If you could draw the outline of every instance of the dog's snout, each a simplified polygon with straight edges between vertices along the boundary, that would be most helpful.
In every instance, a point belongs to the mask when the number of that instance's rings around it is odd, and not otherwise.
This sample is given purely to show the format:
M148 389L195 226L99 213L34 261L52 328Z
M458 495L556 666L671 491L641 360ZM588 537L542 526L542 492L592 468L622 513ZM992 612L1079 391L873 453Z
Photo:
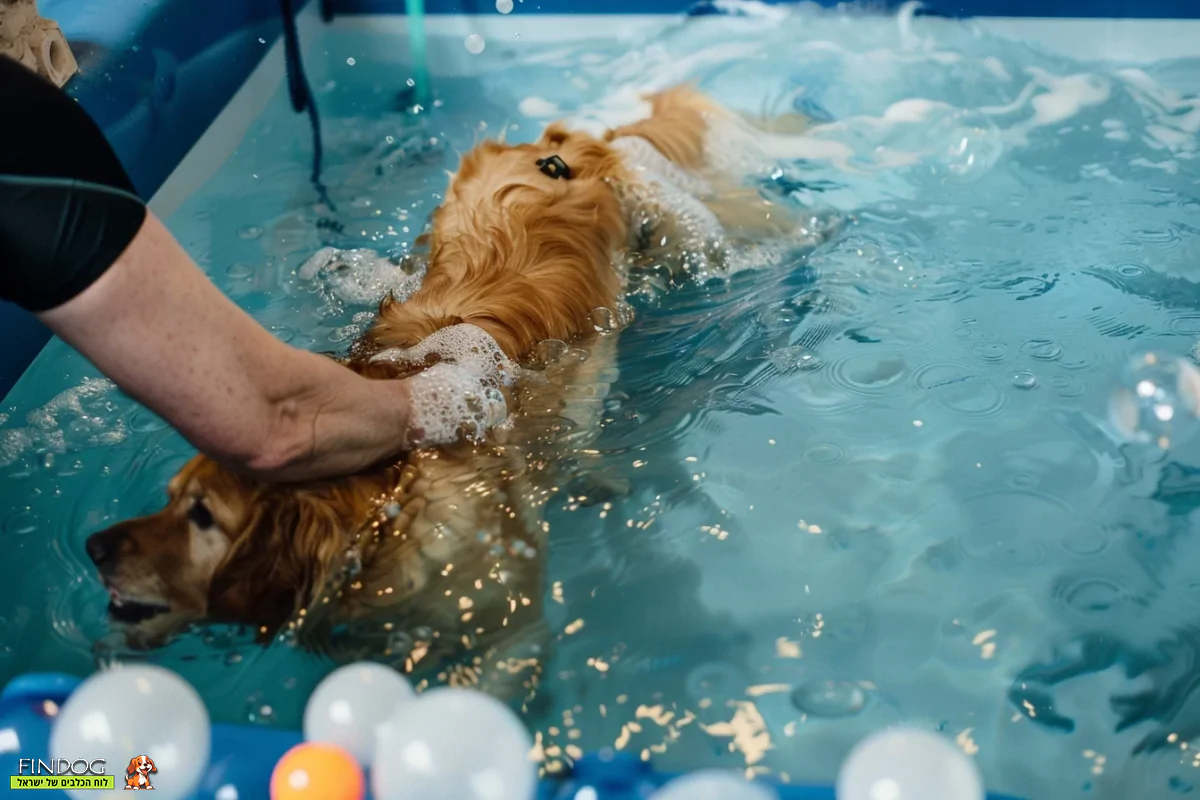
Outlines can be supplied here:
M89 557L97 567L102 567L114 560L118 550L120 536L120 532L111 529L93 534L87 539L85 547Z

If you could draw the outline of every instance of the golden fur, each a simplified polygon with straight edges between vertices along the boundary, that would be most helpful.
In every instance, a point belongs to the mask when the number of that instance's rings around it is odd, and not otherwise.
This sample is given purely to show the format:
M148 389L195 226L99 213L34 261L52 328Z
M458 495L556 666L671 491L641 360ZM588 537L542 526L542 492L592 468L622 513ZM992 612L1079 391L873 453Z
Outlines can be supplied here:
M492 663L546 643L541 619L542 581L547 530L540 508L556 489L555 463L565 447L578 447L596 434L607 386L615 377L615 337L595 335L592 310L615 305L624 286L614 264L631 239L618 190L634 178L607 142L624 135L642 136L682 167L702 171L708 119L719 110L693 89L677 88L652 98L653 116L601 139L552 124L534 144L482 143L465 156L432 220L427 272L420 290L404 303L386 299L373 326L353 350L347 366L375 379L410 374L428 365L370 362L370 356L386 348L413 346L443 327L468 322L488 332L511 359L527 363L539 342L557 338L578 348L536 380L522 381L509 401L513 426L481 447L463 445L410 452L400 464L341 479L296 486L271 485L234 474L199 455L171 480L166 508L99 533L88 547L120 611L159 612L128 629L134 646L157 646L182 623L195 619L250 624L266 638L300 619L312 646L324 646L329 622L362 621L351 655L392 653L406 670L448 655L485 651ZM534 162L558 153L573 169L572 180L554 180L541 173ZM738 225L769 219L759 198L737 207ZM362 569L340 575L347 550L357 541ZM378 517L380 502L394 496L393 516Z

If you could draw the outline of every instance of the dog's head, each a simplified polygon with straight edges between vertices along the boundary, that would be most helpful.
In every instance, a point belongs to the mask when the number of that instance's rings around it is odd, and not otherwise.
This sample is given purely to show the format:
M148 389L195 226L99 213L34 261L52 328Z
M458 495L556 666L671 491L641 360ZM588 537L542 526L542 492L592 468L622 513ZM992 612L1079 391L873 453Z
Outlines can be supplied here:
M461 323L473 324L488 332L511 359L524 359L541 340L568 340L594 331L593 310L614 305L623 282L612 260L626 242L628 226L619 191L629 177L618 154L605 141L553 124L536 143L512 145L494 141L483 142L464 156L439 208L434 212L432 232L424 242L429 246L429 265L421 289L402 304L385 302L380 321L367 337L380 347L412 347L438 329Z
M153 773L157 773L157 769L152 759L145 755L138 755L131 759L126 770L126 775L140 774L144 776Z
M111 618L134 625L170 613L179 618L207 618L218 622L245 623L270 633L322 588L356 526L369 517L384 487L381 475L361 475L342 480L299 486L275 485L244 477L203 456L195 457L168 483L168 504L157 513L125 521L89 537L85 546L109 593Z

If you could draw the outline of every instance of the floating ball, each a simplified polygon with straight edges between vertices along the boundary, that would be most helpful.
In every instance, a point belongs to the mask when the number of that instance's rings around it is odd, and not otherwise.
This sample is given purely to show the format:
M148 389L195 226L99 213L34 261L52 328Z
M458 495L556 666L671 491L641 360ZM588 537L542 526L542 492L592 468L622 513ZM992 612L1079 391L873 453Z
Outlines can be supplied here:
M270 800L363 800L365 793L365 781L362 769L351 754L338 746L321 742L306 742L291 748L277 763L271 777Z
M401 705L413 701L414 693L406 679L393 669L376 663L365 662L338 668L320 682L308 700L303 719L303 730L306 741L331 743L347 751L364 767L370 767L375 751L377 726L391 717Z
M200 781L209 761L211 732L208 714L197 692L177 674L155 665L121 666L92 675L75 690L60 709L52 729L48 754L51 758L106 759L107 773L116 776L116 791L72 790L67 793L74 800L100 800L125 796L125 769L136 756L148 756L157 769L147 775L155 790L157 800L188 797Z
M485 694L467 689L439 688L420 695L414 702L403 705L395 716L380 728L371 779L374 800L533 800L536 787L536 767L529 757L534 742L522 722L506 705Z
M973 761L947 740L933 733L913 729L897 728L872 735L858 744L840 768L836 790L837 800L985 800L983 782Z
M703 770L679 777L667 783L651 796L650 800L778 800L778 795L773 789L761 784L750 783L739 775L719 770Z

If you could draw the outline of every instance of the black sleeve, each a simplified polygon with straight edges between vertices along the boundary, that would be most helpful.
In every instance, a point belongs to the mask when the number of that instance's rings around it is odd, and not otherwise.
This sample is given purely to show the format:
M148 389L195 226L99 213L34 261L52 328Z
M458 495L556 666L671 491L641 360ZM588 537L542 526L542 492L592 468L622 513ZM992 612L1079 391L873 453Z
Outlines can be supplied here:
M136 235L145 218L146 208L100 129L73 99L44 79L6 56L0 56L0 195L0 297L35 313L63 304L85 290L114 263Z

